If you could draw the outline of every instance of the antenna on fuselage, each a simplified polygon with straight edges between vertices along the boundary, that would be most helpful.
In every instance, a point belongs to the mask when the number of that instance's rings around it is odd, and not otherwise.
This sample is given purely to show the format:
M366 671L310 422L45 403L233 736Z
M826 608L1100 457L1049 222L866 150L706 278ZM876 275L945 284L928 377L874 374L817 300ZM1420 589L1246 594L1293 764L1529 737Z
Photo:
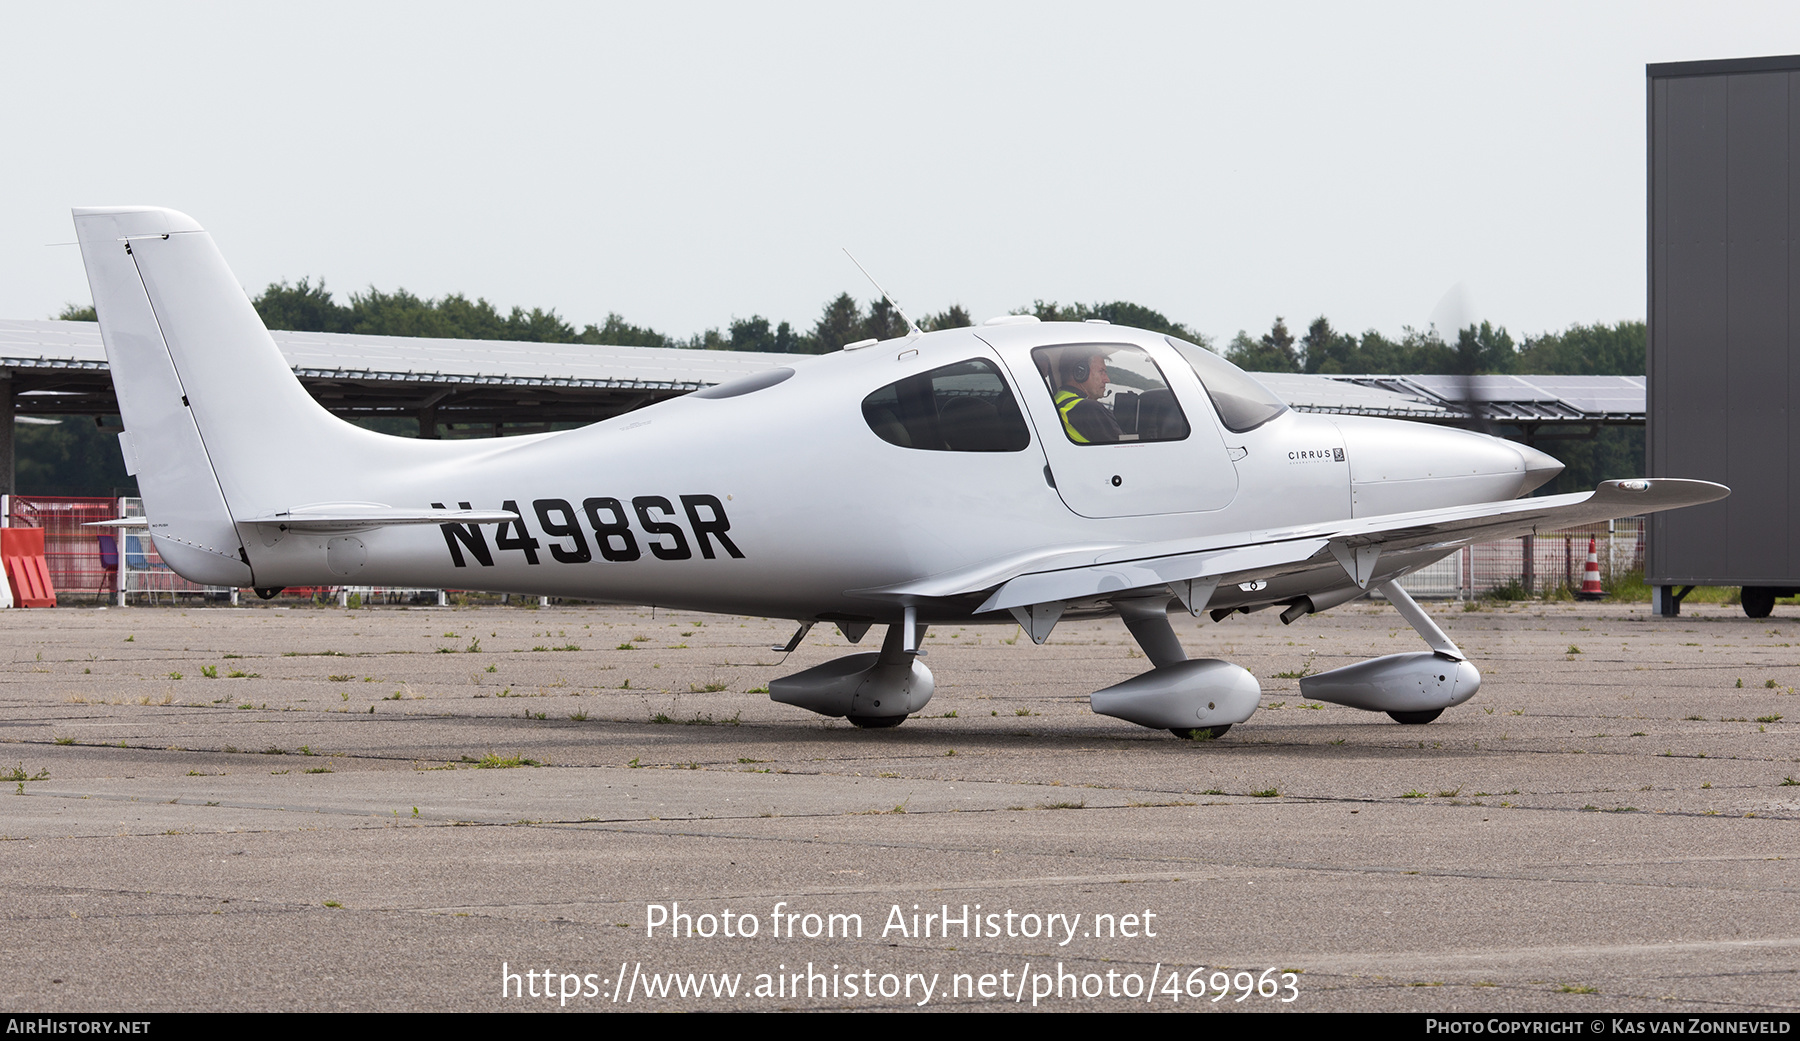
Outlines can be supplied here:
M907 332L912 335L922 335L922 331L892 296L884 289L879 284L845 247L841 247L847 256L881 294L907 324Z

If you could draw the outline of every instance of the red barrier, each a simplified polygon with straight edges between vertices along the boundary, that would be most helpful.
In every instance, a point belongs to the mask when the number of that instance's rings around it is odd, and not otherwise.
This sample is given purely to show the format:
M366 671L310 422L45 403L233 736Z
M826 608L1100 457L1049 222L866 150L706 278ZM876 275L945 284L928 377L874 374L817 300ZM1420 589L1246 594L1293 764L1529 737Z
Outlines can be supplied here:
M0 528L0 556L16 607L56 607L56 596L45 555L45 534L43 529L25 528Z

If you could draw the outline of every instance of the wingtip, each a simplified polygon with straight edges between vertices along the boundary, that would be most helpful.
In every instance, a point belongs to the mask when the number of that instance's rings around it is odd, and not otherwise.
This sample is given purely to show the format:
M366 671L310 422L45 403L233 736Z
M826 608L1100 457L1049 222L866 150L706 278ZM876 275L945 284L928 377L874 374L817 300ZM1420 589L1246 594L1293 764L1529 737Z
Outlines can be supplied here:
M1710 481L1674 478L1640 478L1602 482L1596 490L1596 495L1613 501L1642 503L1647 509L1666 509L1719 501L1731 494L1729 487Z

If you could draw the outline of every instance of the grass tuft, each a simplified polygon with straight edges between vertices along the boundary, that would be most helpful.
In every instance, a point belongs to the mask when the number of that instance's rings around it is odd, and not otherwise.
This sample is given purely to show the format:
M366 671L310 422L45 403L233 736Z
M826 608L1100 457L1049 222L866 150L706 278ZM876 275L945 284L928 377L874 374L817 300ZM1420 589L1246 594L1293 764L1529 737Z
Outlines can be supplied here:
M541 766L541 762L517 755L502 757L498 753L490 752L474 762L474 768L481 769L504 769Z

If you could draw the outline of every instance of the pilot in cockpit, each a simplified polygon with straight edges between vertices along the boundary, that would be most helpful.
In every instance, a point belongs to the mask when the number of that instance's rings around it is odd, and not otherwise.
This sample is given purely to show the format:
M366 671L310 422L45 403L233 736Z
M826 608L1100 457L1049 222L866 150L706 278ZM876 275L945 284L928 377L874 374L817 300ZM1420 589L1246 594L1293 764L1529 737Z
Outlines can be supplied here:
M1122 437L1121 428L1111 410L1100 403L1109 385L1105 351L1085 346L1063 349L1054 360L1055 369L1053 380L1057 387L1054 401L1066 433L1072 442L1079 444L1119 442Z

